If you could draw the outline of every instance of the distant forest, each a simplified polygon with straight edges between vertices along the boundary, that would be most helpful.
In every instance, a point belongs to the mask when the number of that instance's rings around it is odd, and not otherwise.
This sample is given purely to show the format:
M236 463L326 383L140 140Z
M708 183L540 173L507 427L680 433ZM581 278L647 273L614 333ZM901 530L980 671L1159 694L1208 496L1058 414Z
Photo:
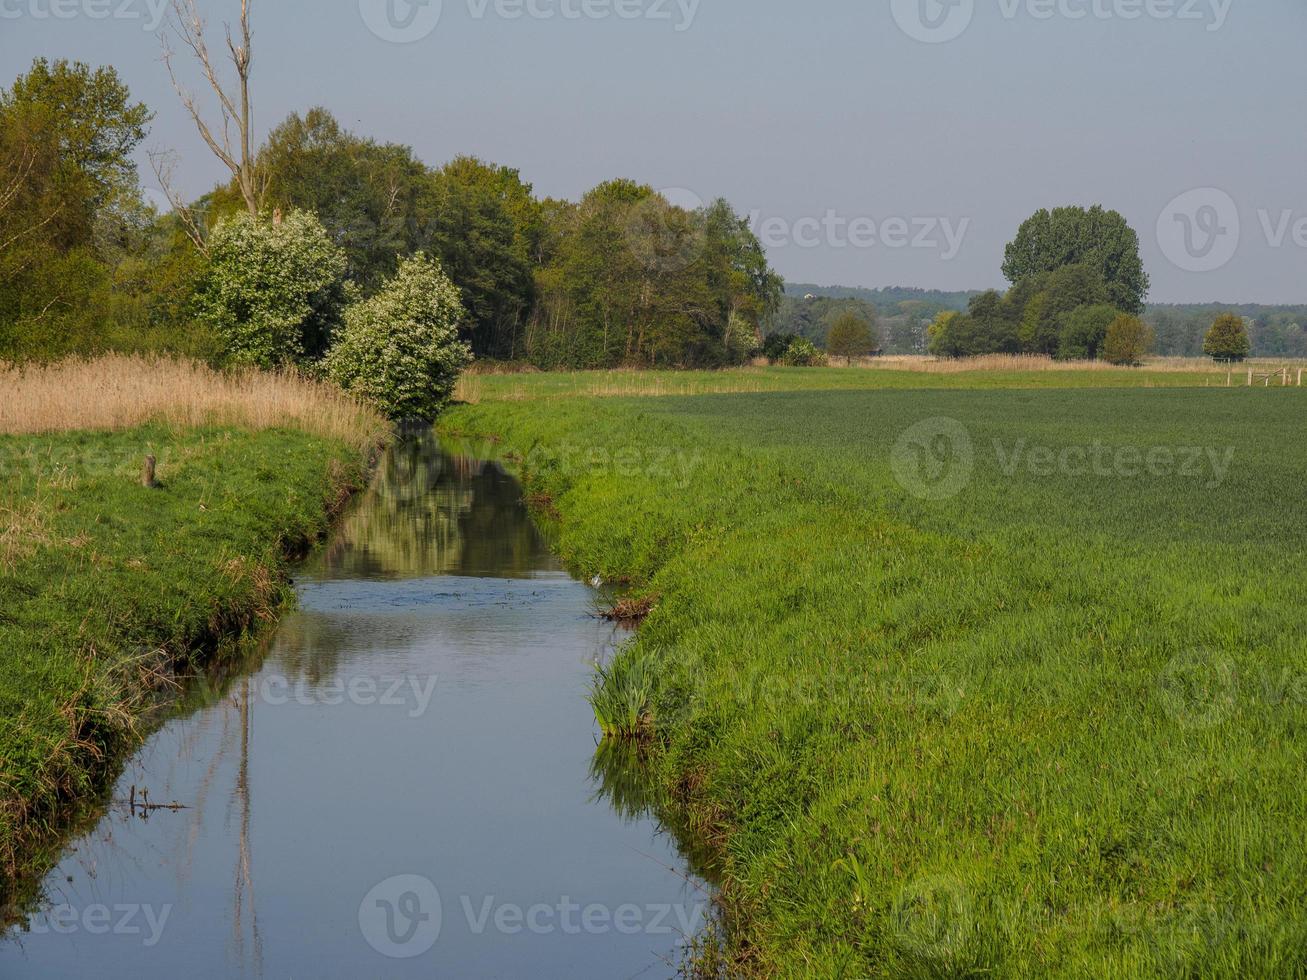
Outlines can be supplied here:
M795 333L824 348L828 329L842 313L853 312L872 322L884 355L926 354L926 329L941 311L967 311L969 301L981 291L942 291L905 287L863 288L786 282L783 301L768 322L767 333ZM1165 356L1202 356L1203 339L1218 314L1233 313L1247 320L1253 356L1307 358L1307 305L1212 304L1148 304L1143 317L1155 333L1154 353Z

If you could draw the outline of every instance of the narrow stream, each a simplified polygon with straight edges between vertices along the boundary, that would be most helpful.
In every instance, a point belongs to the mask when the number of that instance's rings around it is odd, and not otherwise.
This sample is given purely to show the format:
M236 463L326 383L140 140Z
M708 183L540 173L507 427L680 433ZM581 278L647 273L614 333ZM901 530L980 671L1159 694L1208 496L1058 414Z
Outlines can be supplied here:
M621 639L595 616L597 595L558 566L521 503L519 484L494 465L445 454L431 435L398 446L382 463L372 489L331 540L298 574L299 608L286 615L246 673L212 690L202 707L168 721L127 765L98 826L74 842L46 881L44 904L0 945L0 977L450 977L611 978L675 976L685 938L703 926L709 898L668 835L648 816L610 805L591 772L596 730L585 698L592 663Z

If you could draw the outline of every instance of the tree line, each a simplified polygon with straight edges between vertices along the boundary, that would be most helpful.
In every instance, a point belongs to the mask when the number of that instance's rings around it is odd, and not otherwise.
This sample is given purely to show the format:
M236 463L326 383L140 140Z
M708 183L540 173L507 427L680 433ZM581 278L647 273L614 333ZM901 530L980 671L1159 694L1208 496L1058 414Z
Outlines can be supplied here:
M107 350L172 350L217 362L316 363L347 304L376 296L411 257L423 256L457 287L459 340L477 357L527 361L543 367L717 366L743 362L760 346L763 322L779 305L782 284L745 221L720 199L693 212L674 206L649 186L624 178L603 183L576 202L538 197L517 170L465 156L433 168L406 147L349 132L323 107L290 116L245 155L246 121L235 120L236 146L224 144L226 126L203 121L188 94L182 99L232 178L193 202L170 193L171 163L160 160L155 170L173 202L162 213L145 200L134 158L152 119L150 108L134 100L113 68L39 59L0 98L0 359L42 359ZM217 298L225 289L212 247L239 220L246 221L270 267L241 277L248 291L257 277L276 282L282 265L328 272L325 282L280 283L299 294L281 299L304 312L286 345L246 337L238 343L223 323L272 302L268 296ZM221 99L239 114L244 92ZM233 56L248 62L248 53L237 43Z
M796 334L824 348L829 328L840 313L850 310L873 326L883 353L893 355L927 354L927 329L939 314L948 311L967 312L968 304L982 291L954 292L894 288L824 287L801 283L787 283L780 308L764 329L769 334ZM1216 318L1227 313L1244 320L1252 357L1307 358L1307 305L1221 304L1149 304L1142 317L1152 336L1152 353L1162 356L1203 357L1205 340Z

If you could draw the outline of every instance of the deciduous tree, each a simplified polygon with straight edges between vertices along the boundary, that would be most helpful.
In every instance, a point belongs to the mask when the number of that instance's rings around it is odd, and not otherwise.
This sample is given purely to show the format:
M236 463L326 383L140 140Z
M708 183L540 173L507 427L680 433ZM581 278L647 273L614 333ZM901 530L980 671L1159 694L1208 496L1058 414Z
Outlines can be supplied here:
M1030 277L1052 272L1065 266L1084 264L1096 270L1108 289L1108 301L1118 308L1137 315L1143 312L1150 281L1140 257L1138 235L1118 212L1095 206L1090 208L1066 207L1040 211L1023 223L1014 240L1006 248L1003 274L1014 285Z
M871 324L853 314L849 313L839 317L831 328L827 340L827 353L833 356L844 357L851 364L852 358L868 356L876 347Z
M1203 348L1204 353L1219 362L1237 362L1245 360L1251 351L1251 346L1245 322L1241 317L1233 314L1223 314L1217 317L1206 337Z
M1152 338L1150 329L1140 318L1126 314L1120 314L1112 322L1108 328L1102 347L1102 357L1110 363L1125 366L1136 366L1141 363L1151 344Z

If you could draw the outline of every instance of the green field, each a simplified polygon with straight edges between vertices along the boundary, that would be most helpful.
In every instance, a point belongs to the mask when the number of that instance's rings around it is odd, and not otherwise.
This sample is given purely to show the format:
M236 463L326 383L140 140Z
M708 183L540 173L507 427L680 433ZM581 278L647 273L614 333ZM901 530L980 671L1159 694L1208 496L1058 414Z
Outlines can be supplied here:
M461 379L459 397L469 402L554 399L576 397L653 396L783 391L856 390L985 389L1214 387L1246 383L1246 375L1232 378L1209 362L1181 359L1164 360L1146 369L1111 367L1105 364L1059 363L1044 359L998 357L992 366L972 369L963 362L919 363L916 370L891 361L868 367L791 368L787 367L750 367L710 371L661 371L627 370L475 374ZM1008 367L1030 361L1038 367Z
M0 783L0 904L31 891L47 851L80 802L106 787L116 762L148 729L147 708L175 690L175 675L193 670L221 642L270 617L285 592L286 560L325 532L331 514L363 480L365 459L341 442L290 430L186 429L158 426L111 432L81 432L25 436L0 435ZM157 456L159 488L141 486L142 459L147 452Z
M715 852L733 971L776 977L953 976L1287 976L1307 974L1307 855L1300 838L1307 821L1307 573L1307 456L1299 447L1307 401L1300 390L1102 388L1102 374L1042 374L1039 390L1022 377L984 391L941 375L915 375L937 391L883 383L891 372L856 372L863 387L633 399L574 397L596 387L578 376L526 378L540 398L504 389L445 418L447 431L496 436L557 522L558 548L578 572L623 581L658 603L594 696L598 716L619 737L635 736L665 817ZM780 373L789 388L838 386L828 376Z

